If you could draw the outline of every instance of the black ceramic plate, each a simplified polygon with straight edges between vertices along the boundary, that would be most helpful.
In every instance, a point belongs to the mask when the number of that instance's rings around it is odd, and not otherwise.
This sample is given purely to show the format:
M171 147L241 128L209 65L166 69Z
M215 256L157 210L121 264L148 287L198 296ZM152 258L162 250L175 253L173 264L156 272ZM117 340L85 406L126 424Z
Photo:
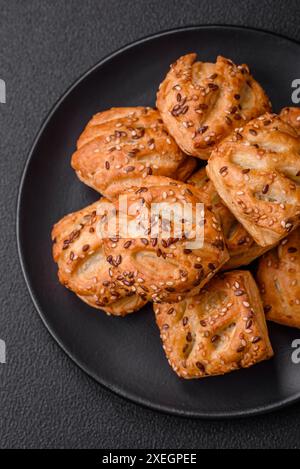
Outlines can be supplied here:
M156 90L172 62L181 55L191 51L197 52L202 61L214 61L219 53L237 62L249 64L255 77L265 88L273 103L275 112L285 105L291 105L292 81L300 76L300 47L297 43L265 32L231 27L193 27L159 34L126 47L103 60L77 81L55 106L40 131L30 153L21 184L18 208L18 241L22 266L33 301L48 329L68 355L86 372L108 388L129 399L152 408L184 416L227 417L256 414L281 407L300 398L300 366L292 363L292 341L300 336L300 331L270 324L270 334L276 358L247 370L243 370L224 376L191 381L180 380L170 368L164 355L150 304L139 312L122 319L110 317L88 307L58 283L55 266L51 256L50 230L53 224L64 215L97 200L97 194L79 182L70 166L70 159L76 140L90 117L96 112L114 106L154 105Z

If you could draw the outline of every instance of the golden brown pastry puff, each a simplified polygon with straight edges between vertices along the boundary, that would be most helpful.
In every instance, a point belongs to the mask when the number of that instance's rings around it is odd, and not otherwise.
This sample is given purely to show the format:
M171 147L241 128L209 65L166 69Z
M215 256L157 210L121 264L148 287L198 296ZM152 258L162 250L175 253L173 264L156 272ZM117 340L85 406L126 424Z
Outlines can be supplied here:
M268 359L273 355L260 296L256 285L250 272L244 271L233 271L218 275L212 279L199 295L184 300L176 304L170 304L154 305L155 316L160 331L164 349L170 365L179 376L188 379L224 374L240 368L247 368L263 360Z
M131 186L141 184L148 175L164 175L180 180L185 180L194 170L196 163L194 159L183 154L172 137L168 133L157 110L144 107L133 107L131 108L115 108L96 114L90 121L77 142L77 151L73 154L71 163L79 178L86 184L111 199Z
M138 292L146 293L148 299L157 302L181 301L183 296L196 294L221 267L229 259L223 236L219 223L209 207L199 206L199 218L196 218L196 207L201 201L193 192L194 188L183 183L175 181L169 178L150 176L147 180L148 185L135 187L127 192L127 200L130 226L138 221L140 229L139 234L127 238L119 235L113 240L106 238L104 242L106 254L111 256L112 267L119 282L127 286L134 286ZM204 244L195 244L199 232L196 225L202 226L204 234ZM154 204L165 204L164 212L157 212L153 211ZM174 206L175 218L169 223L170 218L166 211ZM184 205L191 208L192 218L189 213L183 211ZM120 259L116 267L115 259Z
M212 154L207 167L208 174L221 198L258 244L262 246L270 246L277 243L300 224L300 138L294 128L276 115L268 113L258 118L253 120L224 140Z
M206 172L206 168L204 167L192 175L187 182L200 190L200 197L202 197L208 205L211 205L214 211L219 217L222 227L230 259L226 262L222 268L222 270L230 270L250 263L265 252L266 248L259 246L239 222L222 201L215 188L212 182L208 177Z
M284 107L280 113L280 115L281 119L285 121L289 124L294 127L298 134L300 134L300 107Z
M267 319L285 325L300 328L300 229L298 228L285 239L281 241L279 245L263 256L260 260L257 274L257 278L261 293Z
M53 248L53 257L58 266L58 276L61 283L75 293L84 301L93 307L101 309L110 314L122 316L141 308L146 302L141 296L135 294L132 288L120 285L113 279L111 268L103 249L103 242L97 233L97 227L100 217L105 216L106 211L101 212L101 207L104 207L105 199L101 200L83 209L66 216L55 225L52 232Z
M243 126L246 122L271 109L269 100L260 85L254 80L249 71L247 65L236 66L232 61L221 56L217 57L216 63L196 62L196 54L192 53L181 57L172 65L166 77L160 86L157 96L157 107L161 114L163 120L170 133L184 152L202 159L207 159L217 144L235 128Z

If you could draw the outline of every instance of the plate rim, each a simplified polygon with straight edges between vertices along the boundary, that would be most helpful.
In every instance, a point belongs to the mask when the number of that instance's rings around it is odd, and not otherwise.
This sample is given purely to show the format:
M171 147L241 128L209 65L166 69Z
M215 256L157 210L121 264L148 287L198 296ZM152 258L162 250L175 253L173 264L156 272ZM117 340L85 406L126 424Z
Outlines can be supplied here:
M34 137L26 156L20 179L17 197L15 226L18 257L25 283L32 302L39 316L48 332L67 356L86 374L99 384L109 391L131 403L138 405L149 410L169 415L186 418L212 420L246 418L269 413L286 407L300 401L300 391L293 396L268 405L262 405L244 410L232 411L218 411L210 412L185 410L170 406L160 404L156 404L145 398L102 380L68 350L48 322L47 318L39 304L30 281L30 276L26 267L25 256L23 250L21 238L21 228L20 217L23 191L29 167L37 145L44 131L59 107L78 85L97 69L117 56L128 50L140 45L162 37L175 34L186 31L193 31L209 29L223 29L241 31L249 31L253 33L264 34L276 37L300 46L300 42L294 39L278 33L264 29L237 25L223 24L199 24L172 28L142 37L134 41L127 43L123 46L106 55L85 71L75 80L71 84L54 103L44 117L40 126Z

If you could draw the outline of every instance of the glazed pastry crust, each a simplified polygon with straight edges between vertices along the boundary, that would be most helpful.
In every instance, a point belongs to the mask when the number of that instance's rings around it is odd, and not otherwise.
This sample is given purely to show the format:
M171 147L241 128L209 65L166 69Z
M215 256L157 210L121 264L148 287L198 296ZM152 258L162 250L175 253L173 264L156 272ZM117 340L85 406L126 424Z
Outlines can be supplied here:
M163 120L170 133L184 152L202 159L208 159L212 151L221 140L230 134L234 128L240 127L250 120L272 109L269 100L260 85L254 80L249 71L247 65L236 66L232 61L221 56L217 57L216 63L196 62L196 54L192 53L181 57L172 65L157 94L157 107L161 114Z
M200 196L207 204L212 206L213 210L219 217L223 231L230 259L226 262L222 268L222 270L231 270L250 263L269 249L259 246L241 224L237 220L224 203L218 194L212 182L207 175L205 166L199 170L190 177L187 182L197 188L201 191Z
M263 256L260 260L257 275L257 279L261 294L267 319L283 325L300 328L300 229L298 228L285 239L275 248Z
M263 360L270 359L273 355L272 347L270 343L263 309L258 289L250 272L244 271L233 271L219 275L212 279L199 295L186 299L179 303L173 304L154 305L155 316L160 331L164 349L169 363L178 376L188 379L224 374L242 368L247 368Z
M116 258L120 260L114 274L121 284L133 286L140 292L146 294L148 299L154 302L182 301L183 296L190 296L196 294L222 266L229 259L223 236L219 223L209 207L200 207L204 212L204 221L199 221L203 224L204 242L201 247L189 245L195 240L196 229L195 220L195 211L196 204L202 203L193 187L164 177L149 176L144 186L132 188L127 194L128 200L128 207L132 214L131 220L135 220L139 213L148 208L150 213L150 204L158 203L177 204L176 212L179 213L180 231L182 226L181 221L184 214L182 210L184 203L189 203L193 210L194 219L190 226L186 225L187 231L185 237L174 235L174 224L172 220L170 233L162 237L162 230L167 229L164 216L152 216L147 218L149 223L138 237L131 238L117 235L120 239L111 241L108 237L104 241L105 251L112 256L112 263ZM155 228L158 228L158 237L153 235Z
M275 245L300 224L300 139L295 129L276 115L268 113L248 123L241 129L237 129L234 133L222 142L212 154L207 167L208 174L221 197L230 210L259 245L265 247Z
M103 310L109 314L123 316L139 309L146 304L146 300L124 285L120 286L113 277L110 265L107 261L103 246L103 240L97 235L97 226L104 210L105 198L83 209L66 216L55 225L52 230L53 250L53 257L58 266L58 273L59 281L78 296L85 302L91 306Z
M283 108L279 115L282 120L283 120L293 127L300 136L300 108L294 107L286 107L284 108Z
M77 145L77 151L73 154L71 164L80 180L110 199L123 192L132 185L142 184L144 179L150 174L168 176L180 180L185 180L195 168L196 162L193 158L184 155L166 129L157 110L143 107L136 107L132 108L115 108L96 114L90 121L78 140Z

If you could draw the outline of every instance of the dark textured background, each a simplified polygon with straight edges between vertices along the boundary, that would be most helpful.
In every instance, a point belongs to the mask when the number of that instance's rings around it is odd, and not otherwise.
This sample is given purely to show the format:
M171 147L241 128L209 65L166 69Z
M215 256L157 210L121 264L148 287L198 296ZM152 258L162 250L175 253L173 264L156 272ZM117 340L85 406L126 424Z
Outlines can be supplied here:
M280 412L251 419L227 421L186 420L156 413L127 402L105 390L89 378L66 357L44 327L30 300L20 269L15 243L15 215L18 186L28 150L39 127L52 105L75 79L104 56L127 43L149 34L175 27L194 24L234 24L261 28L280 33L300 41L300 1L254 0L148 0L0 0L0 77L7 83L7 105L0 105L0 214L1 218L0 243L0 338L7 342L7 364L0 367L0 447L6 447L171 448L224 448L300 447L300 403Z

